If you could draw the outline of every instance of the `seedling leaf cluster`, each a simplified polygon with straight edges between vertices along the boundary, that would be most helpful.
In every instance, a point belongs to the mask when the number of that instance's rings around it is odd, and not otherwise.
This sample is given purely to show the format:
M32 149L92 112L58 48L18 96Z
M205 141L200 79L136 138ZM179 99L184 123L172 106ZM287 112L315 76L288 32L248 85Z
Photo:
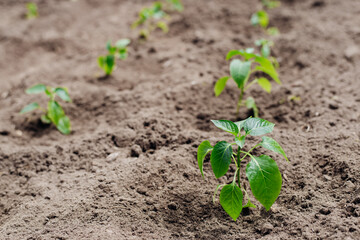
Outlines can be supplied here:
M71 102L71 99L66 88L62 87L57 87L55 88L47 86L43 84L38 84L31 87L26 90L26 94L39 94L44 93L49 99L48 103L46 108L41 107L38 102L34 102L29 104L23 108L20 112L22 114L30 112L36 110L40 110L44 113L41 116L41 120L44 124L48 124L53 123L61 133L66 134L64 135L70 134L71 130L71 125L70 120L59 103L55 98L58 97L66 102Z
M257 118L249 118L238 122L234 122L227 120L212 120L213 124L220 129L234 135L234 143L229 143L225 141L221 141L212 146L208 140L202 142L198 148L197 158L200 171L204 178L203 166L206 155L210 153L210 163L214 174L216 178L220 178L227 173L232 162L235 164L236 168L232 182L228 184L221 184L216 187L214 194L214 202L218 191L221 187L220 198L220 203L223 208L235 222L243 208L250 207L254 208L256 207L250 200L248 193L241 183L241 165L246 158L250 158L245 170L246 176L249 181L251 191L256 199L264 206L267 211L269 210L280 194L282 183L282 177L276 162L270 157L266 155L254 156L251 152L258 147L262 147L269 150L282 155L288 162L288 159L282 147L271 137L263 136L260 142L247 151L243 150L247 136L252 136L257 137L272 132L275 124L263 119ZM233 151L233 146L237 146L237 151ZM244 194L247 199L243 203Z
M281 84L278 74L274 65L270 60L263 56L254 53L254 48L249 48L244 50L233 50L229 51L225 60L229 60L236 56L241 56L244 60L236 59L232 60L230 64L230 76L225 76L219 79L216 83L214 89L215 95L218 96L222 93L225 87L228 80L232 78L236 84L240 92L238 100L236 113L238 114L240 107L245 105L248 109L252 109L255 117L258 117L258 109L256 105L255 101L252 97L248 97L244 104L243 99L245 93L252 85L257 84L263 89L270 94L272 87L271 83L267 78L273 79L276 83ZM258 72L267 77L260 77L254 78L251 82L249 80L253 73Z
M39 17L38 16L38 8L36 4L32 2L30 2L26 4L27 12L26 17L28 18L26 19L31 19Z
M110 41L106 43L106 48L108 52L108 54L107 55L98 57L98 64L100 68L104 71L107 76L111 75L115 67L116 63L116 58L121 59L119 60L124 60L127 58L128 54L127 46L131 43L129 39L122 39L118 41L117 41L115 45L113 46Z
M154 2L152 6L148 7L144 7L139 13L138 19L132 24L132 28L134 29L141 26L141 30L140 30L139 34L141 38L147 39L151 33L155 30L159 28L165 33L169 31L168 23L170 16L169 12L174 11L182 12L184 8L181 0L167 0L164 2Z

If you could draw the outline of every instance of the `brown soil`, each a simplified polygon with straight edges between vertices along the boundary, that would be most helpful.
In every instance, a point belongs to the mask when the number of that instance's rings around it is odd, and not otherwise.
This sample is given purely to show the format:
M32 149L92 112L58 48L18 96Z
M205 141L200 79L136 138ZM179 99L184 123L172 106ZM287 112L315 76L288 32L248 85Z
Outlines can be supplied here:
M96 62L97 56L104 54L106 41L129 37L135 39L137 33L129 28L140 8L152 1L115 0L37 1L41 16L34 20L25 20L25 0L0 0L0 201L0 239L268 239L360 239L360 171L360 90L360 26L360 2L352 0L283 0L281 7L270 11L271 25L279 27L281 35L277 37L274 52L281 64L280 73L284 85L274 86L272 94L263 93L258 87L249 92L257 100L261 117L277 124L272 136L280 142L291 160L290 164L274 154L284 178L282 191L271 211L267 212L258 204L258 208L244 211L237 222L232 221L218 203L212 204L212 194L217 184L228 182L233 173L219 180L214 179L209 163L205 163L205 181L201 178L196 159L197 146L202 140L209 139L213 143L221 139L230 140L230 136L210 125L209 119L234 119L237 89L228 87L220 97L214 98L212 89L217 78L228 73L228 65L223 58L228 50L253 46L253 41L264 36L261 30L250 26L249 18L260 6L257 1L249 0L184 0L186 9L183 13L174 15L167 36L158 31L145 43L132 42L128 61L120 62L111 79L98 79L101 74ZM40 82L53 86L68 86L74 103L64 105L74 127L71 136L63 136L53 127L40 125L38 113L19 116L18 111L37 97L24 94L25 88ZM289 96L301 96L301 101L288 101ZM245 118L250 114L243 110L240 118Z

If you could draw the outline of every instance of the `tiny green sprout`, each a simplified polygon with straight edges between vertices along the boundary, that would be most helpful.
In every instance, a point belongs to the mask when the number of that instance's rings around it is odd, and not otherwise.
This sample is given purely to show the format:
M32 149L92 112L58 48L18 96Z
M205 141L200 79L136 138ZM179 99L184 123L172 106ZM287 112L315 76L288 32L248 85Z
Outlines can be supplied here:
M275 67L271 61L265 57L255 54L253 48L249 48L245 50L233 50L229 51L225 60L229 60L235 56L239 55L244 58L244 61L237 59L232 60L230 64L230 76L225 76L219 79L218 80L215 85L214 90L216 96L220 95L224 89L228 80L231 78L235 81L240 92L237 105L236 115L238 115L240 107L244 105L243 100L244 93L253 85L257 83L259 86L269 93L271 92L272 86L270 82L267 77L262 77L256 78L250 82L249 81L250 77L253 73L258 72L263 75L265 75L273 79L276 83L281 84L278 74ZM248 109L252 109L255 117L258 117L258 109L255 103L255 101L252 97L248 97L245 103L245 105Z
M267 8L270 9L279 7L281 3L279 2L281 1L267 0L261 0L262 4L265 7L263 8Z
M142 26L142 29L141 29L139 34L141 38L147 39L151 33L153 31L158 28L162 29L164 33L168 32L167 20L169 19L169 15L163 10L163 3L159 2L154 2L152 6L143 8L139 13L139 17L132 25L133 30L139 26Z
M184 9L184 7L181 0L166 0L167 8L171 11L175 11L182 12Z
M251 18L251 22L253 26L260 26L264 29L266 29L269 23L269 18L267 12L264 10L260 10L253 14Z
M32 19L38 17L38 9L36 4L32 2L30 2L26 4L27 12L27 19Z
M43 84L38 84L27 89L26 92L28 94L36 94L45 93L49 98L49 100L46 108L41 107L36 101L24 107L20 112L22 114L30 112L38 109L42 111L44 115L41 115L41 120L44 124L48 124L53 123L61 133L66 135L71 133L71 128L70 119L66 116L64 111L60 104L55 100L56 95L61 99L66 102L71 102L71 99L66 88L62 87L53 88L53 87L46 86Z
M111 74L114 69L116 62L116 58L117 58L121 60L125 60L127 58L128 54L127 47L130 43L130 39L122 39L118 41L117 41L115 45L113 47L110 41L106 43L106 48L108 52L107 56L102 56L98 57L98 64L101 69L105 72L106 76L112 75Z
M245 170L246 176L249 181L251 191L256 199L265 207L267 212L279 196L282 185L282 177L278 167L275 161L267 155L255 156L251 153L256 147L261 147L282 155L288 162L288 159L282 147L272 138L265 136L262 137L262 141L252 147L247 151L242 150L245 145L245 140L248 135L256 137L262 135L272 132L275 124L263 119L257 118L249 118L238 122L234 122L226 120L212 120L212 123L218 128L234 135L234 143L229 143L225 141L220 141L214 146L207 140L202 142L198 148L197 156L198 164L201 174L204 177L203 167L205 156L211 152L210 159L212 170L216 178L220 178L228 172L230 165L233 161L236 167L233 179L230 184L221 184L217 186L213 196L214 203L218 191L221 187L220 198L220 203L223 208L235 222L244 208L257 208L251 201L247 192L241 183L241 165L246 157L250 158ZM237 146L237 151L233 152L233 146ZM243 205L244 192L246 199ZM242 136L241 132L243 129L245 133Z
M261 52L261 56L262 56L270 60L274 64L275 68L278 68L279 66L279 64L276 58L271 56L271 47L275 46L274 45L273 41L265 39L260 39L255 41L255 45L262 48L261 49L260 52Z
M267 34L271 36L276 36L280 34L279 29L276 27L270 27L266 29Z

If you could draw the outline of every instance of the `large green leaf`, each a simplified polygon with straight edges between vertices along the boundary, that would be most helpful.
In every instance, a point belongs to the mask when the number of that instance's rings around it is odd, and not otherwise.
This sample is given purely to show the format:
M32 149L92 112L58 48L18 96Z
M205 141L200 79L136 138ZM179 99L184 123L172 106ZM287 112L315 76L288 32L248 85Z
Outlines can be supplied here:
M231 162L233 150L232 149L232 145L228 143L225 141L220 141L215 145L211 154L210 160L212 168L216 178L219 178L225 175L229 168Z
M262 87L266 92L270 93L271 91L272 86L269 80L263 77L258 79L257 78L257 82L261 88Z
M203 163L206 156L213 148L208 140L204 141L199 145L197 155L198 165L202 175L204 178L203 169Z
M234 61L233 59L230 65L230 72L232 77L237 84L239 88L242 88L244 85L250 72L251 64L251 62L250 61L246 61L244 62L238 59L235 59Z
M35 103L31 103L25 106L20 112L22 114L27 113L34 110L38 109L40 107L38 103L34 102Z
M220 203L223 208L235 222L237 218L238 218L242 210L242 205L243 195L241 189L234 183L226 185L222 188L222 189L220 193Z
M217 127L236 136L239 132L237 125L231 121L227 120L211 120L212 123Z
M64 117L61 117L56 125L57 129L62 133L66 135L70 134L71 130L71 126L69 118L66 116L62 116Z
M71 102L71 99L66 88L65 88L60 87L56 88L54 92L63 100L69 102Z
M276 125L266 120L258 118L250 118L246 120L244 127L245 132L250 135L253 136L257 136L265 134L272 132L272 131L274 127Z
M261 146L272 151L283 155L286 160L289 161L283 149L280 145L279 143L278 143L272 138L265 136L262 137L262 142L260 143L260 147Z
M215 85L214 90L216 96L219 96L221 94L225 87L227 82L230 78L229 76L224 76L226 77L223 77L219 79L218 80Z
M246 175L248 179L250 184L251 190L256 199L267 209L268 211L278 197L281 191L282 179L281 174L275 161L268 156L264 155L259 156L261 157L251 157L251 161L247 164L246 171Z
M257 56L255 59L256 62L260 64L260 66L256 66L255 68L258 72L259 71L263 72L267 74L276 82L281 85L282 84L279 78L275 68L272 62L266 58L265 57Z
M46 88L47 87L43 84L38 84L36 85L35 85L25 90L27 91L24 91L28 94L37 94L45 92Z

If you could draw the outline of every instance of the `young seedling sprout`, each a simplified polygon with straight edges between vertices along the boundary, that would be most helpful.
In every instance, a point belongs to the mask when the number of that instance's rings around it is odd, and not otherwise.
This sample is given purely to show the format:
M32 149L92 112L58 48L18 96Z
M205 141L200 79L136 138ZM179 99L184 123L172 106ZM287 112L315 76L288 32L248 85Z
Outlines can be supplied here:
M265 39L260 39L255 41L255 45L261 48L260 51L262 56L268 59L273 62L274 65L277 69L279 66L279 64L276 58L271 56L271 49L274 45L273 41Z
M272 78L276 83L281 84L278 74L272 62L266 58L262 56L253 53L254 49L250 48L244 50L233 50L229 51L225 60L229 60L235 56L239 55L243 57L244 61L237 59L232 60L230 64L230 76L226 76L219 79L218 80L215 85L214 90L216 96L220 95L224 89L228 80L231 78L235 81L240 92L237 105L236 115L238 116L239 110L241 106L245 105L248 109L252 109L255 117L258 117L258 109L255 103L255 101L252 97L248 97L244 105L243 100L244 94L252 85L257 84L267 92L270 93L272 86L269 80L265 77L254 78L250 83L249 80L253 73L258 72L268 76Z
M102 56L98 57L98 64L101 69L105 72L106 76L112 75L111 74L115 67L116 62L116 58L121 59L119 60L124 60L126 59L128 55L127 51L127 47L130 43L130 39L122 39L118 41L117 41L115 45L116 46L112 46L110 41L108 42L107 43L106 48L108 52L107 56Z
M279 34L279 32L278 28L274 27L269 27L268 29L269 22L269 18L267 12L264 10L259 10L251 16L251 24L254 26L259 26L267 32L268 35L275 36ZM280 2L276 1L262 0L262 4L264 9L268 8L269 9L277 7L280 5Z
M280 154L288 161L286 154L280 145L273 139L264 135L261 141L247 151L242 150L245 144L245 139L248 135L253 136L258 136L273 132L274 124L263 119L257 118L249 118L243 121L235 122L224 120L212 120L213 124L218 128L234 135L234 143L229 143L225 141L220 141L213 147L208 140L202 142L198 148L197 158L200 171L204 178L203 167L204 160L207 154L211 152L210 161L213 172L216 178L220 178L226 174L232 161L235 163L236 169L233 180L230 184L221 184L217 186L213 198L214 202L218 190L222 188L220 194L220 203L223 208L235 222L239 216L243 208L250 207L255 208L256 206L251 202L247 192L241 183L241 166L244 160L248 157L250 158L245 171L250 184L250 189L254 196L265 208L268 211L280 194L282 183L282 177L276 162L267 155L255 156L251 152L259 146ZM243 193L245 193L246 200L243 206ZM237 146L237 151L233 152L233 146ZM241 132L243 129L245 133L242 136Z
M152 6L143 8L139 13L138 19L132 24L132 28L134 29L141 25L142 28L139 34L142 39L147 39L151 33L158 28L162 30L164 33L168 33L168 23L170 16L166 11L176 11L180 12L183 11L183 6L181 0L166 0L166 3L158 2L154 2Z
M31 2L30 2L26 4L27 12L27 19L30 19L38 17L38 9L36 4Z
M26 92L28 94L38 94L42 93L46 94L49 98L49 100L46 108L41 107L36 101L24 107L20 112L22 114L30 112L38 109L42 111L41 120L44 124L48 124L53 123L61 133L66 134L64 135L70 134L71 130L71 126L69 118L66 116L64 111L60 104L55 100L56 96L57 96L66 102L71 102L71 100L67 89L63 87L52 88L43 84L39 84L34 86L27 89Z

